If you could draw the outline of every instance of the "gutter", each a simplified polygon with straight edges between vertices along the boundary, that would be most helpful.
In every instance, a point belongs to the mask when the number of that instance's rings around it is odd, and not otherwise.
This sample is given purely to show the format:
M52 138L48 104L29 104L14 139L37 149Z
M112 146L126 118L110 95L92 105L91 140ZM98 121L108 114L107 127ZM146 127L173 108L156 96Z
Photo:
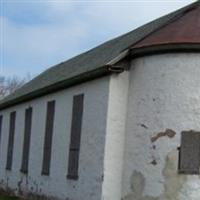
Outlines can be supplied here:
M140 48L135 48L133 47L130 51L130 57L133 59L139 57L145 56L148 55L152 55L168 53L199 53L200 51L200 43L177 43L171 44L173 43L167 44L168 43L164 44L160 44L148 46L138 47Z
M99 68L95 70L83 73L79 75L68 79L63 81L58 82L49 86L42 88L30 93L21 96L13 99L9 100L9 96L4 99L0 101L0 111L9 107L29 101L61 90L92 80L96 79L101 77L110 75L114 73L121 73L127 69L124 65L120 64L120 63L128 57L133 59L139 57L149 55L153 55L167 53L172 53L191 52L195 53L196 52L200 52L200 43L184 43L180 44L162 44L143 47L127 49L122 52L115 58L107 63L106 65Z
M110 64L108 64L104 66L92 71L86 72L74 77L64 80L43 88L37 90L13 99L10 99L9 101L9 96L5 97L4 99L0 101L0 111L9 107L26 102L40 97L44 96L48 94L54 93L58 91L63 90L70 87L89 81L105 76L107 76L113 73L120 73L124 71L124 69L123 68L119 66L115 66ZM112 62L114 64L118 59Z

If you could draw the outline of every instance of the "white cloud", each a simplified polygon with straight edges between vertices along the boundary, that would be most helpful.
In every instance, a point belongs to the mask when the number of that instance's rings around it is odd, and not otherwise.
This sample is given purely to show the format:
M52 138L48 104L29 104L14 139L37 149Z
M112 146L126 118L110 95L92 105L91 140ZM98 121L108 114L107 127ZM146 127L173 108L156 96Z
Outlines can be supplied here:
M93 23L100 24L104 27L109 29L111 31L115 32L122 33L127 30L131 30L141 25L175 10L182 7L187 4L193 2L193 0L185 1L149 1L108 1L107 3L103 3L100 1L95 1L89 4L85 12L89 19L94 19Z
M15 60L15 63L12 62L18 70L14 69L12 70L16 72L24 71L24 73L30 72L37 73L39 67L48 67L59 62L63 59L68 58L73 55L81 50L81 43L87 35L87 30L81 22L77 22L73 24L69 24L67 27L62 26L50 25L40 26L20 27L5 18L0 20L3 24L3 36L1 44L1 48L3 49L3 55L9 55L10 59ZM3 66L3 72L7 71L6 66ZM31 68L30 70L29 65ZM26 69L19 69L24 68Z
M44 4L46 4L51 10L51 11L56 12L57 15L59 11L62 12L66 13L64 12L71 10L73 8L74 4L72 0L54 0L52 1L45 1Z
M38 11L37 16L41 16L44 18L48 19L48 23L29 25L20 24L5 16L1 19L3 38L1 46L4 52L3 55L5 55L3 69L3 73L7 73L26 74L27 72L38 73L43 69L66 59L82 51L92 47L106 40L133 29L142 24L183 6L193 1L192 0L184 1L167 1L163 2L159 1L107 1L67 1L56 0L52 1L41 1L38 3L30 4L35 6L40 5L40 12ZM27 9L26 5L23 9Z

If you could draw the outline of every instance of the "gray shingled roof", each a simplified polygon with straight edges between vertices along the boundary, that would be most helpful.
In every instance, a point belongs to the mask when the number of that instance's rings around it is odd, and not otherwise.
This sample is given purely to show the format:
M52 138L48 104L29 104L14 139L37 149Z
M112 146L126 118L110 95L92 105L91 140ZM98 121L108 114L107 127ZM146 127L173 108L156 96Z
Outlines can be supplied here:
M0 110L13 105L35 98L70 86L93 78L107 74L109 71L108 63L115 59L122 53L134 44L138 42L153 32L182 16L186 12L196 6L198 2L192 4L177 11L167 15L147 24L136 29L128 33L104 43L99 46L88 51L73 58L48 69L16 91L12 94L3 99L0 103Z

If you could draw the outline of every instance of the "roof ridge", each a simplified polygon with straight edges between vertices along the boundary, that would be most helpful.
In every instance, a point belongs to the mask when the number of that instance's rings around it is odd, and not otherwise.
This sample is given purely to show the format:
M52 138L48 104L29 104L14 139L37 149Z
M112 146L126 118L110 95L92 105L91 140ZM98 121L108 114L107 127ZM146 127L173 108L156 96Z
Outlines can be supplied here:
M171 12L156 19L152 20L149 22L130 31L126 33L115 37L100 44L94 47L90 47L92 48L82 53L76 55L72 57L67 60L62 61L59 63L45 70L40 74L37 76L39 76L48 71L52 69L53 68L58 67L60 65L64 64L64 63L76 58L77 57L82 55L85 54L89 53L95 49L106 44L106 43L111 42L118 39L122 40L125 37L136 31L141 29L146 26L151 24L152 23L156 20L161 20L161 19L176 13L178 14L176 15L181 14L177 12L180 12L185 9L186 10L195 8L196 5L200 4L200 0L197 0L197 1L179 9L175 11ZM136 44L142 40L147 37L154 32L155 32L166 25L168 25L168 22L167 24L162 25L157 29L151 32L142 38L140 40L121 51L122 53L125 50L129 49L131 46ZM169 23L174 19L171 19Z
M145 24L134 29L124 34L122 34L113 38L102 43L84 52L74 56L75 57L73 57L54 66L52 67L55 67L63 63L65 63L65 62L75 58L83 54L88 53L93 50L109 42L111 42L118 39L121 39L127 36L128 35L129 35L137 30L138 30L146 26L151 24L152 23L156 20L159 20L166 17L171 15L177 13L177 15L182 13L179 13L183 10L185 10L185 12L189 11L195 8L197 5L200 6L200 0L197 0L197 1L183 7L179 9L162 16L156 19L154 19L149 22L145 23ZM164 24L164 25L160 27L156 30L154 31L156 31L160 28L166 25ZM173 19L172 19L168 21L172 22L170 21L172 20L173 22ZM148 33L145 37L149 35ZM174 16L174 18L176 17L178 16ZM123 51L126 50L125 48ZM135 44L138 42L134 43ZM167 25L169 24L165 24ZM152 32L154 32L153 30Z

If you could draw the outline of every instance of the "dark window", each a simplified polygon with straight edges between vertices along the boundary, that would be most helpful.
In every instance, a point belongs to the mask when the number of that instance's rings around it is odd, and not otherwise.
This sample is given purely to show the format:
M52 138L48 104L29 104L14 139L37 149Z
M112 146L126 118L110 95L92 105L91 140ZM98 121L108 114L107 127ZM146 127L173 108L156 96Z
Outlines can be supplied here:
M42 174L43 175L49 175L50 171L51 157L52 139L53 135L54 117L55 111L55 101L51 101L47 103L47 107L46 122L45 133L44 144L43 157Z
M4 116L0 115L0 146L1 148L1 143L2 131L3 117Z
M8 143L7 156L6 170L11 170L12 166L13 153L14 143L15 128L16 112L12 112L11 114L10 112L10 118L9 133Z
M85 95L82 94L74 96L73 101L72 115L71 134L70 145L69 154L68 167L68 171L67 178L70 179L74 179L74 180L78 179L79 158L80 147L81 135L82 124L83 108L83 106L84 96Z
M1 145L1 141L2 129L3 117L4 116L0 115L0 143Z
M24 136L23 151L21 167L21 172L25 173L29 172L28 171L29 155L30 147L31 131L32 117L32 116L32 109L31 107L25 110L25 119L24 132Z
M200 166L200 132L189 131L185 131L181 133L181 146L179 149L179 173L188 174L199 174Z

